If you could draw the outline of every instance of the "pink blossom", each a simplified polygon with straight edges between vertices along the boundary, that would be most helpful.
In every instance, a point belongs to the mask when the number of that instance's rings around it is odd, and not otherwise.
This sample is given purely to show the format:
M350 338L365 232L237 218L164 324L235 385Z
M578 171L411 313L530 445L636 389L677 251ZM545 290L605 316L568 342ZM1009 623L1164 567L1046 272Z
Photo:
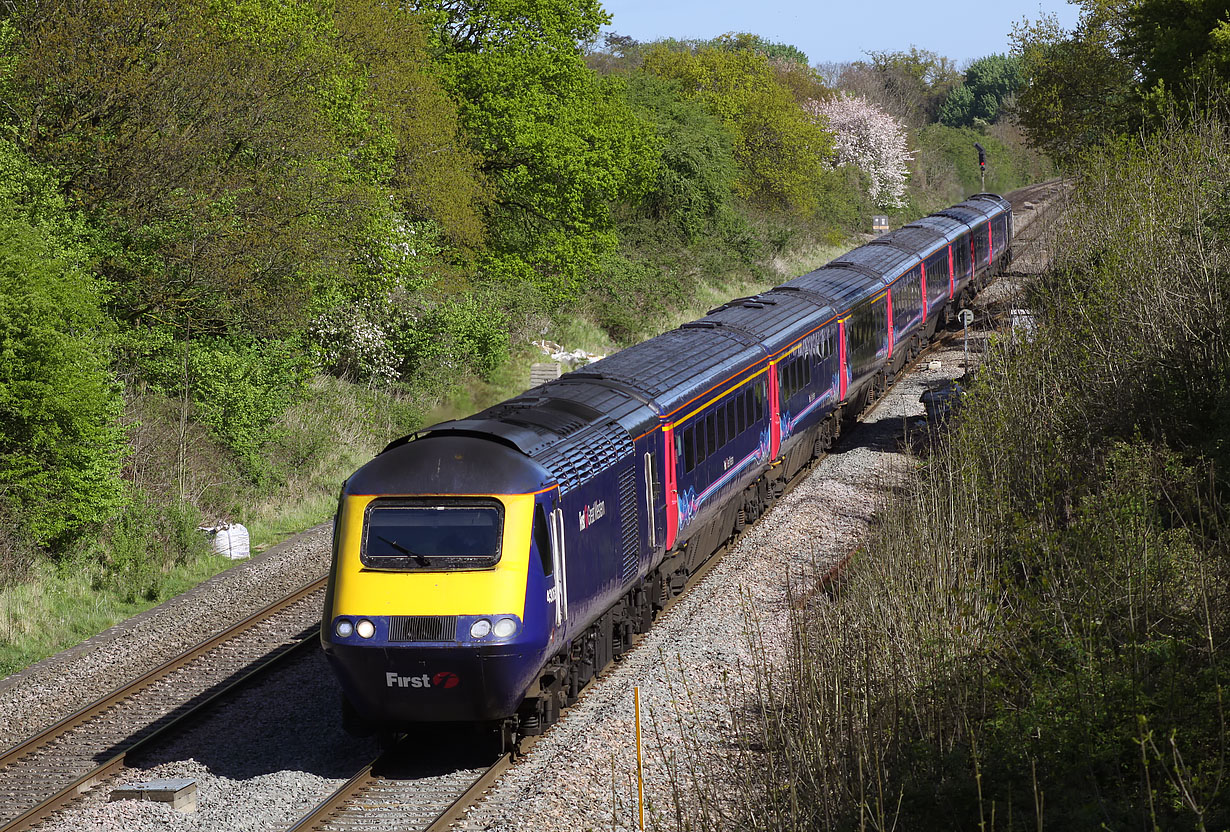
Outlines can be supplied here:
M827 126L835 135L835 155L832 166L853 165L869 177L869 196L877 206L885 208L903 207L908 173L907 163L911 157L907 144L906 131L899 122L862 96L856 96L842 91L825 100L810 99L802 105L813 121Z

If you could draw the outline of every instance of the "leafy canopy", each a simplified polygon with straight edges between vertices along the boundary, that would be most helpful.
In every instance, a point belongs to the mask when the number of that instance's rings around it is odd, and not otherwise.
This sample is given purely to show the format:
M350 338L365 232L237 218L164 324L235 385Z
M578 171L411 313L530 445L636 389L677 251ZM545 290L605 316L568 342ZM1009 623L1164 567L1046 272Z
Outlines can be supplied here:
M645 56L644 71L676 81L684 95L696 101L720 119L734 135L734 152L741 171L735 188L741 196L761 206L786 208L810 215L817 207L816 183L833 150L832 133L809 120L788 88L780 83L767 57L751 50L727 50L705 47L693 51L676 51L660 45Z
M649 127L628 108L619 79L598 77L585 63L578 43L590 41L609 17L595 0L481 0L474 2L419 0L411 5L431 22L433 42L449 88L460 103L461 117L485 171L497 189L491 216L490 254L482 264L489 280L532 285L544 299L554 302L577 295L585 266L615 246L610 208L614 200L639 198L654 176L657 154Z
M1018 27L1014 35L1026 83L1017 98L1018 115L1030 138L1058 160L1073 164L1085 150L1109 143L1143 129L1151 131L1164 126L1171 111L1178 109L1194 115L1224 106L1230 87L1230 14L1225 3L1202 0L1079 0L1082 12L1075 31L1065 31L1052 16Z
M1062 163L1073 163L1084 150L1104 144L1127 130L1132 122L1134 70L1118 53L1122 37L1122 19L1115 8L1091 3L1085 8L1075 32L1067 33L1052 15L1014 31L1015 48L1021 56L1023 75L1027 81L1017 96L1018 117L1031 142Z
M1000 118L1006 101L1014 95L1022 80L1020 57L995 54L980 59L972 63L965 73L964 80L950 91L939 111L939 122L952 127L989 125Z
M1225 94L1230 88L1230 8L1226 3L1207 0L1138 0L1125 6L1123 49L1140 72L1142 88L1146 93L1164 91L1183 97L1215 91Z
M691 240L711 226L729 206L738 170L733 153L733 136L716 117L695 101L683 98L677 83L644 73L634 73L628 81L628 101L653 126L661 149L657 176L642 201L647 214L655 220L673 225L685 239Z
M64 546L89 526L107 520L125 503L125 493L119 470L127 449L119 419L122 403L118 386L108 371L107 322L101 311L101 295L92 277L56 254L56 246L5 203L0 205L0 482L4 482L0 500L20 521L29 537L41 545Z
M220 332L239 330L268 336L301 326L317 298L382 277L385 263L362 256L406 218L433 218L459 242L479 239L483 188L471 151L458 140L454 109L431 74L424 33L409 15L374 0L357 0L335 7L327 0L120 0L65 5L47 0L29 0L10 18L19 35L13 65L0 90L15 141L25 152L63 174L65 191L101 231L98 256L101 270L117 287L116 310L123 319Z

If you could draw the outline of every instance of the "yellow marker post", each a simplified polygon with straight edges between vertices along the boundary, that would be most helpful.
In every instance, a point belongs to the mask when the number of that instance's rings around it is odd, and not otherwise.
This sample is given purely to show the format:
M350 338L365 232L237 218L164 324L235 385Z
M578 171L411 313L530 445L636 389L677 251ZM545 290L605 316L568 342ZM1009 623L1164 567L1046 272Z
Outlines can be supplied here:
M634 686L636 744L637 762L638 798L639 820L639 829L643 831L645 827L644 822L643 768L642 763L640 719L640 703L639 686Z

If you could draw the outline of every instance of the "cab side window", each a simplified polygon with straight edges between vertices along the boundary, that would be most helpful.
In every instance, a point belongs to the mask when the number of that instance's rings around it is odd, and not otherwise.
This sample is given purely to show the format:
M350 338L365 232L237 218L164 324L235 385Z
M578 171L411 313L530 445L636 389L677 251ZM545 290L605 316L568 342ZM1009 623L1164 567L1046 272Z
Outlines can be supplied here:
M533 526L533 539L539 555L544 576L552 576L553 568L553 558L550 546L549 535L544 507L541 502L536 505Z

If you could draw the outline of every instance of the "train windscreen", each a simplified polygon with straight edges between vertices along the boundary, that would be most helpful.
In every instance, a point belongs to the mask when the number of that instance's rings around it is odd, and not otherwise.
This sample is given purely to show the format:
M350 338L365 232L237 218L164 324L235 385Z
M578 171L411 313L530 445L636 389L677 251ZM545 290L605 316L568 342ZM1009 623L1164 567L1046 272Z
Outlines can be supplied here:
M499 562L501 551L503 511L501 505L490 503L408 504L404 503L376 502L368 507L364 527L364 539L361 558L363 564L372 568L402 570L447 570L488 568Z

